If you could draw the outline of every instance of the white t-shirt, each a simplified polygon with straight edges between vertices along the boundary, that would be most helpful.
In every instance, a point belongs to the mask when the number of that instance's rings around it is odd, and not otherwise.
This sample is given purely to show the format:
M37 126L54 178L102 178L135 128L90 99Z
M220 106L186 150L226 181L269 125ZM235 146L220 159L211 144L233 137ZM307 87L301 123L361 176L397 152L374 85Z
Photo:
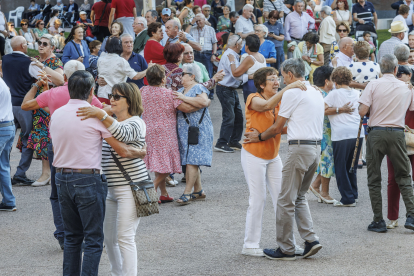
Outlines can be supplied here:
M286 91L282 97L280 109L278 115L288 119L287 138L288 141L293 140L321 140L323 132L324 110L324 101L320 92L311 86L309 82L305 81L307 88L306 92L297 88Z
M341 107L347 103L350 103L353 108L355 108L352 114L344 113L332 115L328 115L331 126L331 141L339 141L349 139L357 138L360 121L360 116L358 110L359 91L354 89L348 90L344 88L339 89L335 89L329 92L327 96L324 99L325 103L330 107Z

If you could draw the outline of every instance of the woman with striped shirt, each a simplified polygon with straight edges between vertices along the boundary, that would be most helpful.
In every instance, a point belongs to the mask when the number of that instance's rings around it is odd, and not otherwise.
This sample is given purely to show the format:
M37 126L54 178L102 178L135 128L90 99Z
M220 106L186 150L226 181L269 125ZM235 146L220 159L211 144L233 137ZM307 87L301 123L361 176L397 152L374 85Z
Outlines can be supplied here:
M105 142L103 142L102 159L102 164L103 172L106 176L108 181L108 193L106 201L106 210L104 222L104 240L111 267L111 271L112 275L137 275L137 251L135 241L135 235L140 220L137 216L134 199L128 182L118 168L111 154L114 153L130 176L134 182L136 182L147 179L148 175L145 163L142 159L146 154L145 136L146 134L146 126L144 122L140 117L143 112L142 100L140 90L135 84L122 82L114 85L112 89L112 94L108 94L111 104L111 111L116 115L117 120L108 115L105 111L92 107L81 108L77 116L86 116L82 120L92 117L100 119L116 139L142 151L140 158L131 159L121 157Z

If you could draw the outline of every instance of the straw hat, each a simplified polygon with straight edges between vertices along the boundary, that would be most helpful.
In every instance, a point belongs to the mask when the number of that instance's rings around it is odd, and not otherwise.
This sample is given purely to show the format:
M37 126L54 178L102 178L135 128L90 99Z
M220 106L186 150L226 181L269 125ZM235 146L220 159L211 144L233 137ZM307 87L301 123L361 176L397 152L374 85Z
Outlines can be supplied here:
M387 30L391 33L399 33L407 31L408 29L402 21L395 21L391 23L391 29Z

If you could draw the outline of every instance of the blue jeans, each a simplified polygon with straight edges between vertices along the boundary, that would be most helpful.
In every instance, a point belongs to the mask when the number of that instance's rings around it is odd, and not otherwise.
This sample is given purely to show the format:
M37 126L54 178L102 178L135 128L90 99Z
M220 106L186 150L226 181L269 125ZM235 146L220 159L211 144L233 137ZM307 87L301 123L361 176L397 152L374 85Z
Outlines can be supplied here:
M15 133L15 125L0 128L0 191L2 195L2 203L7 206L16 206L15 197L12 192L12 187L10 175L10 154L12 147L14 139Z
M283 46L282 46L274 48L276 49L276 63L272 64L274 68L278 70L280 74L280 66L285 60L285 58Z
M57 191L55 179L56 169L52 164L54 159L53 144L49 142L48 149L48 159L50 167L51 173L51 190L50 201L52 206L52 210L54 222L56 229L54 233L54 237L57 239L62 238L64 238L64 228L61 214L59 201L58 198L58 193Z
M86 276L98 275L99 264L103 248L103 223L105 212L105 203L108 189L106 180L104 175L95 174L61 173L56 173L56 184L58 192L61 211L65 232L63 271L63 276L75 276L79 275ZM83 240L85 243L84 255L82 263L82 253L81 249Z
M220 135L216 145L217 146L227 145L229 142L233 144L237 143L241 140L242 136L243 128L243 115L240 103L238 94L235 88L233 89L217 85L216 89L218 97L222 107L222 115L223 119L220 131Z
M91 42L97 39L96 37L91 38L93 37L85 37L85 39L87 42Z

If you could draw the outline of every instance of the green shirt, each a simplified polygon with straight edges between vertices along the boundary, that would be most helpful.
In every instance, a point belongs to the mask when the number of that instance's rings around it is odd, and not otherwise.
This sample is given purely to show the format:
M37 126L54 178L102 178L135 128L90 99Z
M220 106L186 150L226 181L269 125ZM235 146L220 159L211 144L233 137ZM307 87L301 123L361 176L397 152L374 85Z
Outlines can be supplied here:
M206 68L202 63L195 61L193 62L198 65L200 69L202 74L202 78L201 83L203 83L209 81L210 79L208 72ZM181 63L179 67L182 68L182 64Z

